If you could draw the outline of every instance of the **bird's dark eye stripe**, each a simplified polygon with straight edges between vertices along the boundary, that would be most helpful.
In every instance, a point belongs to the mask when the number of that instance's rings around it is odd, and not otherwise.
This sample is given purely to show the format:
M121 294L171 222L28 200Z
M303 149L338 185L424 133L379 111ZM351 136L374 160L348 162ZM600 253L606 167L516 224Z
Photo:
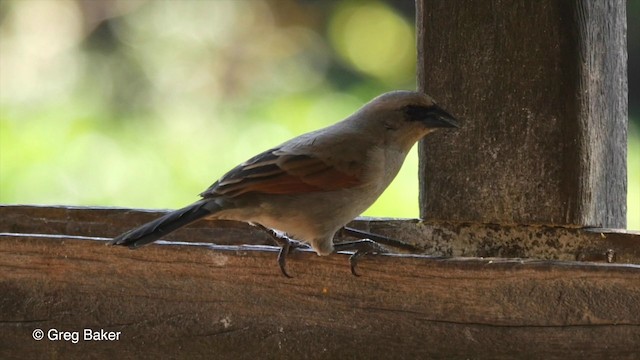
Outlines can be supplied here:
M438 110L436 107L432 106L427 107L418 105L406 105L403 109L408 118L409 121L416 121L432 116L436 114Z

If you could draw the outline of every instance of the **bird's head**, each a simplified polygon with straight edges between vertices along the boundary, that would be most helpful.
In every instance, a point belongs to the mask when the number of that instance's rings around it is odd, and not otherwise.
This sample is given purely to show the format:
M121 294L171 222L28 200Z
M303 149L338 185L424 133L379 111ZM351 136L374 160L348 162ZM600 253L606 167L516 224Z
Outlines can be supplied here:
M387 141L395 144L407 151L420 139L431 132L439 128L455 128L459 127L457 120L451 115L437 105L431 97L423 93L412 91L394 91L380 95L366 104L357 112L359 120L366 122L365 127Z

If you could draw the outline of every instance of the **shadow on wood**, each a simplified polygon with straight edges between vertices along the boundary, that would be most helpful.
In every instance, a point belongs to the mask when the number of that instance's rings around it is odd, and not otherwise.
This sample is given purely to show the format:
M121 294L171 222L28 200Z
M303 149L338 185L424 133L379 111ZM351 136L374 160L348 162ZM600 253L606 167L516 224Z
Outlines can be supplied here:
M36 208L32 214L41 216L31 229L57 224L67 230L93 223L94 235L0 234L0 264L3 274L0 284L0 358L32 355L51 357L90 356L248 358L386 358L390 357L509 358L519 355L555 358L632 358L640 352L640 270L638 265L513 259L445 258L420 255L369 256L360 263L362 277L353 277L349 271L346 253L321 258L310 252L295 252L288 263L294 279L283 278L276 264L276 248L262 245L248 246L163 242L137 250L105 246L107 239L97 237L98 228L114 233L112 219L144 214L122 209L56 209ZM33 341L33 330L79 331L79 343L47 340ZM119 340L83 341L84 329L120 332ZM52 214L63 213L88 222L72 221L63 226ZM1 216L4 220L15 210L23 216L26 208L3 207ZM249 228L245 231L242 240L252 236ZM112 216L93 216L103 210ZM0 224L0 231L8 231L6 222ZM375 222L367 221L358 225L375 226Z

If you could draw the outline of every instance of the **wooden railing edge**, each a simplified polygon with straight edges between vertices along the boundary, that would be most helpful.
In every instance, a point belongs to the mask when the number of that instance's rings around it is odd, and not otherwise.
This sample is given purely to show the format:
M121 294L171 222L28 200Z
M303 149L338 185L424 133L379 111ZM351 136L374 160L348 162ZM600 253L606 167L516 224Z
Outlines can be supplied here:
M402 254L365 257L359 265L361 278L350 275L346 253L321 258L306 250L293 253L288 263L293 279L282 277L276 264L276 247L265 245L214 244L201 239L210 237L210 226L246 241L254 230L241 224L205 222L176 236L188 241L168 240L136 250L105 246L110 236L7 233L7 214L16 208L0 207L0 265L3 275L0 280L0 357L7 358L28 354L40 357L66 357L91 353L98 358L115 355L131 357L152 356L238 358L272 357L283 358L376 358L388 353L404 357L489 358L537 357L556 358L632 358L640 352L640 266L634 263L545 259L495 258ZM158 215L154 212L128 210L62 209L49 210L63 214L59 219L39 213L41 223L58 226L64 217L73 220L64 229L95 230L106 223L97 220L134 222ZM353 225L389 233L403 223L428 230L430 226L413 221L381 221L366 219ZM85 328L94 333L120 333L117 340L83 340ZM49 333L78 332L79 341L48 339ZM45 331L45 338L37 342L32 336L37 329ZM25 215L23 209L12 213L26 221ZM636 234L621 234L628 241L635 239Z

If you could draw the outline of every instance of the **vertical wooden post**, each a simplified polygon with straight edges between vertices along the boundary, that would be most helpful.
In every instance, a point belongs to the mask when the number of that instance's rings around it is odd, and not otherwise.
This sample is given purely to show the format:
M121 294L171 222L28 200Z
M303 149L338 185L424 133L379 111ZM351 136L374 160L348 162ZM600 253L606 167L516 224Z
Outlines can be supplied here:
M627 118L626 27L625 1L621 0L575 0L565 1L477 0L473 1L417 0L418 52L418 82L420 88L433 96L445 108L462 120L464 127L457 132L441 132L430 137L421 146L421 216L430 219L495 223L548 224L571 226L626 227L626 142Z

